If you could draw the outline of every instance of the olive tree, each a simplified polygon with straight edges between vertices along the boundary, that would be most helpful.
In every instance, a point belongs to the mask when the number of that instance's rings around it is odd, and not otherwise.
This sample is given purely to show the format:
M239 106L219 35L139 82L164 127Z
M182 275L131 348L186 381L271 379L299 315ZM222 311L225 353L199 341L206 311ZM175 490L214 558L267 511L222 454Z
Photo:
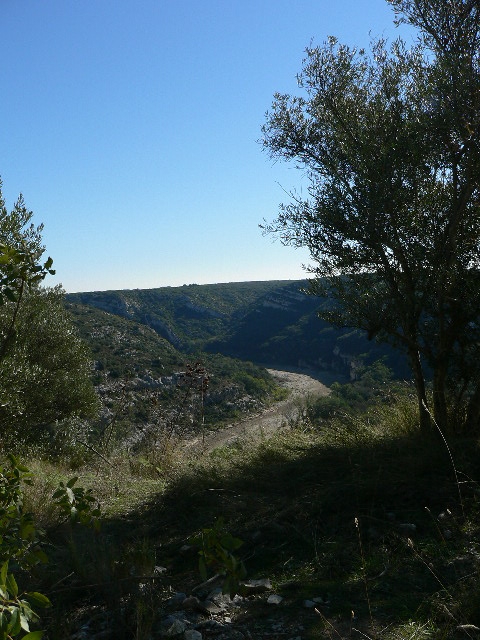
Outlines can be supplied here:
M0 420L3 426L3 437L9 446L12 439L37 442L52 436L54 428L65 420L82 419L93 416L97 407L97 400L91 380L91 367L88 350L75 331L71 318L64 305L64 291L59 287L45 289L36 287L25 294L16 320L15 331L15 340L0 363ZM8 326L11 318L13 303L0 308L0 328Z
M383 39L374 41L368 51L341 45L333 36L323 46L308 48L299 79L300 96L276 95L263 129L263 146L273 157L294 160L310 180L307 197L292 193L292 202L281 206L276 220L263 226L266 232L278 234L285 244L308 247L312 258L312 291L330 296L330 304L322 315L338 325L364 328L369 337L392 343L407 354L412 369L420 413L420 427L427 432L431 427L431 412L442 430L448 424L448 406L466 407L470 427L478 427L480 407L479 321L480 295L478 272L480 233L479 186L480 172L480 123L479 20L477 3L458 0L391 0L399 20L419 28L418 41L409 49L400 38L390 44ZM433 375L433 406L430 410L426 389L426 364Z
M42 416L42 420L58 420L80 407L84 410L88 404L89 390L82 389L83 375L86 371L86 355L79 342L72 334L72 326L63 306L61 289L42 290L39 286L46 276L53 273L51 257L42 262L41 228L29 224L32 214L26 209L21 197L8 214L0 189L0 417L2 428L2 444L20 445L25 439L25 427L29 428ZM19 637L31 640L43 638L43 631L30 631L30 623L38 621L37 607L50 607L50 600L42 593L21 591L9 564L29 570L39 563L47 561L32 515L24 509L24 485L32 483L33 475L11 452L4 451L9 462L0 466L0 619L0 637L7 639ZM100 509L93 508L94 499L90 492L75 486L77 478L73 478L66 483L62 482L51 498L63 514L88 526L96 526ZM83 394L81 402L75 399Z
M20 197L12 211L8 211L0 191L0 421L2 425L0 444L8 448L26 441L40 441L52 427L65 420L94 415L97 403L90 375L89 354L77 334L64 304L64 292L60 287L45 289L40 286L46 275L53 272L51 259L42 262L44 248L41 243L41 227L35 227L31 221L32 215Z

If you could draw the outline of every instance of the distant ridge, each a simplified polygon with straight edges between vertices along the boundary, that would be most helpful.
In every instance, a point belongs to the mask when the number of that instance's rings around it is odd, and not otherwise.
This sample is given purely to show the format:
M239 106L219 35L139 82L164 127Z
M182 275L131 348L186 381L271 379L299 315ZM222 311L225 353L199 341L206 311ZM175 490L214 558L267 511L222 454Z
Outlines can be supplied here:
M317 311L327 302L323 298L306 295L302 290L307 284L308 280L272 280L209 284L201 285L193 284L171 287L75 293L67 295L67 301L73 309L78 305L94 308L152 330L178 351L187 354L203 352L220 354L255 362L333 372L339 375L353 378L360 367L383 357L396 374L402 376L409 375L405 363L388 347L368 341L364 333L357 330L337 329L318 318Z

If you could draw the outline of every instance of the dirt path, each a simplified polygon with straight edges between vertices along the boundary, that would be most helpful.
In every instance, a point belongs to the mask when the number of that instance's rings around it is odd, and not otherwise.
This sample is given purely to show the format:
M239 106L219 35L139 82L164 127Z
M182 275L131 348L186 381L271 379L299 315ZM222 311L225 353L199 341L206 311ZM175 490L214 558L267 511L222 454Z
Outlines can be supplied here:
M307 374L268 369L271 375L275 377L280 385L284 386L290 390L289 398L279 402L264 411L225 428L220 431L206 435L204 447L207 452L221 446L227 445L245 437L252 437L270 434L297 417L301 400L310 396L315 397L328 395L331 391L324 384ZM189 441L188 446L202 446L202 437Z

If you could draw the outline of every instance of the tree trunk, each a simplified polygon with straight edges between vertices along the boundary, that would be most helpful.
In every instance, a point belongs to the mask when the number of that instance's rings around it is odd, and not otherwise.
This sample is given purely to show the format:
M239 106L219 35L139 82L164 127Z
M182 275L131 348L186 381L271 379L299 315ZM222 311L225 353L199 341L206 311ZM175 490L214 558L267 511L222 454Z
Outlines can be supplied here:
M432 430L432 423L430 413L428 409L424 374L420 358L419 352L413 350L409 350L409 357L414 377L414 382L416 391L419 410L420 424L420 431L425 435L430 434Z
M465 426L467 433L474 433L479 431L480 423L480 381L476 386L474 391L469 401L467 408L467 413L466 422Z
M446 388L447 372L446 367L443 363L435 367L433 378L433 395L434 417L436 423L441 432L444 433L448 427L448 415L446 393Z

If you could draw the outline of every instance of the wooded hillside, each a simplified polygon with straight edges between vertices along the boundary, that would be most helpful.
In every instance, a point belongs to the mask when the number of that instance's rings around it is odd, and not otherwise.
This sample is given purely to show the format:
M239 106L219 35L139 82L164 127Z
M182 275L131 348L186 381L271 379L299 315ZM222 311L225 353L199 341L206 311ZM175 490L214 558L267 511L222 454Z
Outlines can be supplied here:
M101 366L114 366L114 355L128 350L127 343L137 341L133 356L145 364L145 354L141 355L143 342L151 367L168 367L185 358L185 354L215 353L276 367L290 367L309 368L348 379L354 377L359 367L383 357L399 378L408 375L404 362L387 347L368 341L364 333L357 330L337 329L317 317L317 311L327 303L325 299L303 293L308 281L266 281L166 287L155 289L76 293L67 295L68 305L81 329L83 337L91 344L95 357L101 361ZM114 348L104 349L109 338L87 327L89 322L115 324L119 317L128 321L124 326L125 339Z

